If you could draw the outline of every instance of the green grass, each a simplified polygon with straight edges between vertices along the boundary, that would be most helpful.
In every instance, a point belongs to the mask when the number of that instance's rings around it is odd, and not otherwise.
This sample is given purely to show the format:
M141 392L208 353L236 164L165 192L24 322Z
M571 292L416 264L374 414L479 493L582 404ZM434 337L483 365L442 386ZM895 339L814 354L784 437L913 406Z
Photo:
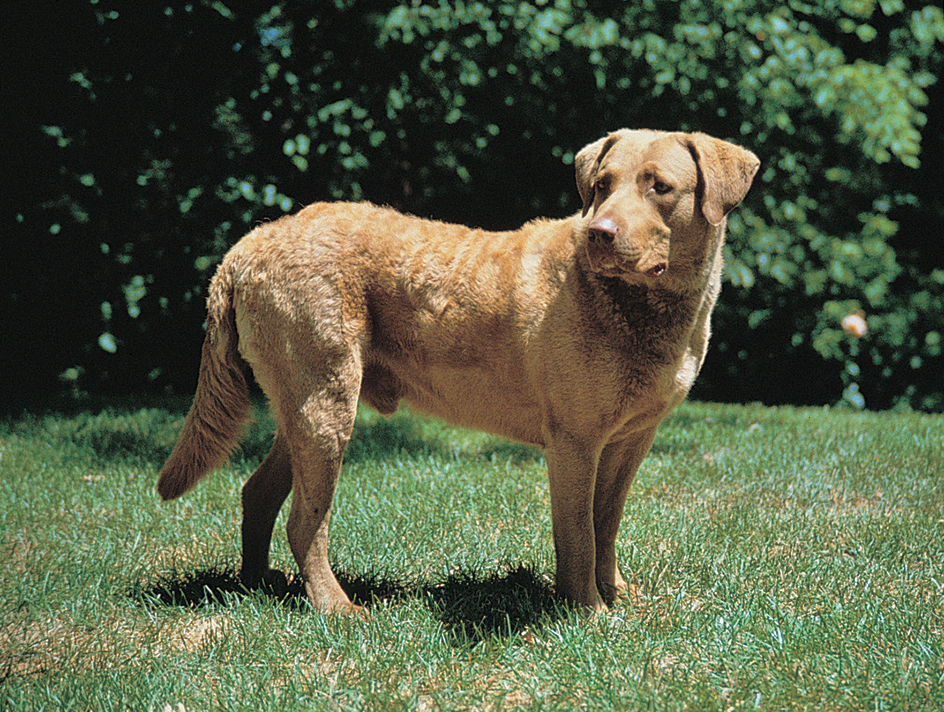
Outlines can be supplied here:
M184 411L125 407L68 416L25 416L0 423L0 709L149 710L295 710L480 709L907 710L944 708L944 422L935 416L704 405L685 404L665 424L631 491L618 546L631 595L607 614L591 618L562 606L552 593L553 561L547 488L541 452L401 413L388 420L362 412L342 476L333 523L332 559L342 581L370 611L368 619L323 616L309 607L296 580L284 591L246 592L237 583L240 485L266 451L271 424L262 413L232 463L176 503L162 504L154 491L155 473L172 446ZM276 532L272 561L288 573L295 569L284 538L284 513Z

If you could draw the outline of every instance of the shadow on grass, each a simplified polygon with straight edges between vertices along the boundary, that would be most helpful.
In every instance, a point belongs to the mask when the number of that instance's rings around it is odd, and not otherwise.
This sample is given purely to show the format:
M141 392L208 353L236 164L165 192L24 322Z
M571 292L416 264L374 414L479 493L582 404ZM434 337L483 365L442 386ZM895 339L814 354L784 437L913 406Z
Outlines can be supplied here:
M177 575L161 577L156 583L149 584L141 582L132 586L128 593L131 598L150 608L174 607L198 609L210 606L230 606L234 599L254 595L256 591L292 608L300 608L306 599L301 581L285 582L274 585L264 584L252 590L243 585L234 569L230 568L198 570Z
M549 583L525 565L483 576L469 571L457 571L444 581L431 584L408 585L380 574L371 573L357 575L342 571L335 571L341 586L354 602L368 609L380 602L393 602L422 598L434 617L442 623L452 644L458 647L469 647L489 639L506 639L520 634L529 628L567 616L567 604L557 597ZM134 585L128 595L148 608L176 607L197 609L209 606L230 606L235 600L252 595L262 595L294 610L311 611L300 576L250 590L240 582L237 572L230 567L195 571L160 579L155 583Z
M416 420L399 414L386 418L375 418L368 422L359 421L355 424L351 439L344 452L344 460L348 463L387 459L403 455L413 458L443 453L443 448L434 438L424 437L422 430Z
M444 437L436 433L436 428L430 434L422 425L428 420L407 410L403 410L388 417L374 417L356 422L351 439L344 452L345 463L387 460L404 456L411 459L435 456L455 457L458 451L448 435ZM462 458L477 459L483 458L489 461L509 461L513 464L518 465L541 460L544 455L539 448L499 438L495 438L479 447L473 447L460 451Z
M31 417L35 428L47 428L58 441L67 440L88 451L101 462L124 461L130 460L156 469L166 460L177 441L188 408L176 402L173 409L137 407L147 403L130 401L67 415L53 414L47 418ZM343 457L347 463L381 461L403 457L413 459L442 455L455 456L456 449L449 439L427 431L423 426L427 419L403 410L389 417L371 416L358 418ZM261 462L271 447L276 425L264 402L258 401L231 460L253 466ZM463 458L499 460L521 464L541 459L540 449L508 441L499 440L462 453Z
M543 625L567 616L568 604L555 595L549 583L524 564L512 569L483 576L467 571L461 571L451 575L446 581L423 589L432 613L442 623L451 643L458 647L470 647L489 639L508 639L521 634L530 628Z

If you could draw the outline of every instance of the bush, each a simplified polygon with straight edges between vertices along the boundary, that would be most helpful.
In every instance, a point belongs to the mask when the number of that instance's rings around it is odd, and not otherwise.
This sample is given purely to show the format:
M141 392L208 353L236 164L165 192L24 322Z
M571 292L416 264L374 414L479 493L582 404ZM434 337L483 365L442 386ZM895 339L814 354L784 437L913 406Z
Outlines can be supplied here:
M102 2L77 8L69 29L84 42L67 44L50 79L61 92L40 121L25 121L20 129L50 162L34 179L42 197L22 196L16 226L21 253L62 254L67 241L72 253L52 270L19 270L8 290L18 318L30 318L50 306L41 289L68 283L66 331L40 339L36 349L66 342L49 370L80 389L192 388L201 332L203 286L224 249L252 225L318 199L369 199L412 212L492 228L512 227L539 214L561 216L579 209L570 166L579 147L618 126L705 131L750 146L764 163L747 202L730 217L725 293L717 313L714 347L695 395L713 399L944 409L941 344L944 322L944 264L938 244L944 213L935 175L942 159L941 90L934 80L941 68L944 13L933 4L856 0L775 7L749 0L648 2L615 5L605 14L578 0L556 2L387 4L339 1L319 4L279 3L257 15L219 2L127 7ZM862 312L869 333L857 336L842 328L843 318ZM28 344L27 327L17 320L8 329ZM89 44L110 50L93 55L84 50Z

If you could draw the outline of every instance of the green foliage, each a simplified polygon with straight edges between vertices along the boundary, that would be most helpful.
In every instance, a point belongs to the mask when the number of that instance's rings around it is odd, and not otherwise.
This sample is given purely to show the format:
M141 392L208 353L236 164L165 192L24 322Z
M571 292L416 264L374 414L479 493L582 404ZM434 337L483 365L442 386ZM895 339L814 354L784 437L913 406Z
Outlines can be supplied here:
M699 397L943 409L944 264L939 246L944 215L937 179L942 156L942 53L944 13L934 4L888 0L771 4L750 0L651 0L600 7L583 1L374 3L277 3L259 15L223 2L127 6L102 1L71 7L75 22L55 22L110 53L64 52L52 84L65 90L41 119L22 126L56 170L38 176L42 196L23 196L15 233L56 253L72 245L77 256L56 267L65 279L78 262L89 279L70 301L69 348L57 350L56 372L74 389L159 387L191 388L200 332L202 287L224 249L252 225L319 199L369 199L419 214L495 228L510 228L538 215L564 215L579 208L570 165L579 147L620 125L703 131L747 145L764 163L746 203L730 217L726 290L717 315L713 350L697 393ZM17 312L41 312L47 303L31 294L56 279L27 278L28 268L7 288ZM860 309L867 316L868 336L849 336L839 322Z

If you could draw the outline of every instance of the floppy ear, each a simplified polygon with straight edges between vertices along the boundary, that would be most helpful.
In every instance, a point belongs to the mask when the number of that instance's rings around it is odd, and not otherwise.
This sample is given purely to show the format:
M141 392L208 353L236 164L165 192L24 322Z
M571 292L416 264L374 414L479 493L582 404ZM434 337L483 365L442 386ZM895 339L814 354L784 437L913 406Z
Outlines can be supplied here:
M704 217L712 225L719 225L728 213L744 199L761 162L752 152L728 142L700 133L694 133L687 138L687 145L697 164L702 188L701 206Z
M575 158L576 177L577 187L583 202L582 215L586 215L593 202L594 195L593 182L603 158L610 149L620 138L618 134L614 132L586 146L578 152Z

